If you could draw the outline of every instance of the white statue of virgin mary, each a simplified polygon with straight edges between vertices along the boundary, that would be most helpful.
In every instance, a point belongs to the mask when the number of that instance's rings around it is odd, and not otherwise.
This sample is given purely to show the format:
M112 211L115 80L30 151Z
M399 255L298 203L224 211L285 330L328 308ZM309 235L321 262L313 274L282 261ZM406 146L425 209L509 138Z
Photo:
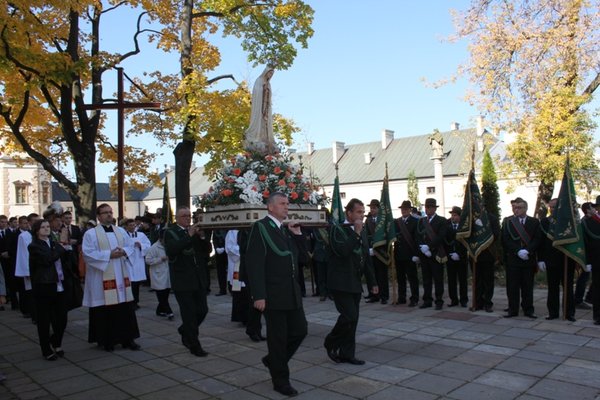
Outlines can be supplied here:
M265 154L273 153L277 149L273 134L273 124L270 80L274 73L274 68L268 65L257 79L253 87L251 103L251 113L250 124L245 133L244 142L244 148L248 150L255 151Z

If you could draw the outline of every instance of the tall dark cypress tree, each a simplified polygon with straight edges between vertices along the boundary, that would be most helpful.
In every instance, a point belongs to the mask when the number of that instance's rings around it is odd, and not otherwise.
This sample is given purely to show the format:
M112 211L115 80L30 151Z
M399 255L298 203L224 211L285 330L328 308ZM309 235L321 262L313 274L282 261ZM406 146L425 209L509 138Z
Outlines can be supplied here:
M497 177L492 159L488 148L486 148L484 154L482 168L482 197L486 210L490 213L500 218L499 200L500 200L497 182Z

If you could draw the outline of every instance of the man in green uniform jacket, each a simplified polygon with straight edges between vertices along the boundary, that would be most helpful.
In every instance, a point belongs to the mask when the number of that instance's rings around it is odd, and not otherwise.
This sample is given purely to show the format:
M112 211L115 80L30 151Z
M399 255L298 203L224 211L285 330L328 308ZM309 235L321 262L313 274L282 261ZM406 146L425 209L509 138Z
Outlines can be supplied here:
M208 313L208 308L206 299L208 286L207 273L207 256L211 251L210 239L196 225L191 225L192 215L189 207L179 207L176 213L176 223L170 226L165 233L164 243L165 251L169 259L169 266L171 285L180 309L182 324L178 329L182 337L182 343L189 348L191 353L201 358L209 354L203 350L198 339L199 327Z
M270 372L275 391L291 397L299 393L290 385L288 362L297 350L307 333L307 324L302 303L301 290L297 279L298 269L298 251L306 251L302 233L298 224L290 223L286 229L282 223L287 217L289 202L285 194L277 192L271 194L267 202L268 216L253 224L248 240L246 255L246 265L254 307L264 313L267 329L268 354L261 360Z
M329 261L327 286L333 297L336 308L340 314L335 326L327 336L324 343L328 356L336 363L345 362L356 365L362 365L365 361L355 358L355 338L359 315L359 306L363 289L361 280L363 273L374 295L378 295L379 289L376 283L369 253L369 243L363 221L365 208L363 203L357 199L351 199L345 209L346 220L343 225L334 225L331 230L330 238L331 254Z

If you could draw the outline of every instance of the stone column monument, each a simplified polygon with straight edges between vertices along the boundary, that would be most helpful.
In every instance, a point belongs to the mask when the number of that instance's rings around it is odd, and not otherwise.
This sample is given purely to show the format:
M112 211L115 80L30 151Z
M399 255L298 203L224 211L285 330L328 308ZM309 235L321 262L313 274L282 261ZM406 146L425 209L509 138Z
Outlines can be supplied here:
M440 207L440 215L445 217L445 203L444 188L443 165L443 161L446 156L443 150L443 138L438 129L434 129L433 133L428 137L430 145L432 149L432 155L431 160L433 160L434 165L435 197Z

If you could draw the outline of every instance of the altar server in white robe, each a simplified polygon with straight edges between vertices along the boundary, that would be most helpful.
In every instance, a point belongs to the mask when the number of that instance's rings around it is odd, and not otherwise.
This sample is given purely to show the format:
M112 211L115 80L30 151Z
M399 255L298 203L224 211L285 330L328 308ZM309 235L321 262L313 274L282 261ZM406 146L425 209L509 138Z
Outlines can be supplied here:
M30 232L30 227L40 218L38 214L32 213L26 217L26 223L20 224L19 229L20 232L17 237L17 244L15 262L15 276L18 277L23 278L24 292L21 293L22 311L25 317L31 317L35 324L37 318L36 313L35 306L33 302L32 287L29 266L29 252L28 247L32 240L32 236Z
M89 327L88 342L97 343L107 351L113 351L115 345L120 344L125 348L138 351L141 347L133 340L139 337L139 333L127 263L131 262L134 250L134 244L130 237L124 229L113 225L113 216L111 207L107 204L101 204L97 209L96 213L99 224L95 228L87 230L83 238L82 251L87 266L84 292L83 305L89 307Z
M135 306L135 310L139 308L139 291L141 282L142 282L147 280L145 264L145 257L151 246L151 242L144 233L136 230L136 224L134 219L128 219L125 224L125 228L128 234L131 238L134 244L134 251L129 257L131 262L126 264L128 268L131 283Z

